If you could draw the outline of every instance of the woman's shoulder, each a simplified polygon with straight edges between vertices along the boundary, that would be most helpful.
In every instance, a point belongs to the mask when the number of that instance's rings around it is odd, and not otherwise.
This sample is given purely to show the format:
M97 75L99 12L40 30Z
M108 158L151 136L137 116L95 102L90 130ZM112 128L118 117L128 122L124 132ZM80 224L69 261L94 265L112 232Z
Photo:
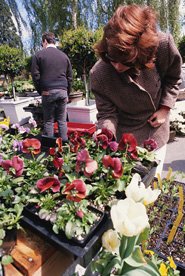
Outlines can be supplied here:
M159 45L158 49L161 50L165 50L174 45L175 45L173 37L170 33L159 32L158 34L159 38Z
M105 62L101 59L99 59L94 65L90 71L91 74L97 74L106 73L106 71L109 71L111 67L110 64L109 64Z

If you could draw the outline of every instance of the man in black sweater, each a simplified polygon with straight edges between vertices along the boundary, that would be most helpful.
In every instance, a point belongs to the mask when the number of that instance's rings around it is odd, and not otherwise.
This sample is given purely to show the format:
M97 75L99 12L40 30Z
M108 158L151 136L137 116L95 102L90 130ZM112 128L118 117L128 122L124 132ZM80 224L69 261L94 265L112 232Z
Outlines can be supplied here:
M70 92L71 88L72 78L72 69L70 61L66 54L60 50L56 48L55 41L55 35L50 32L45 32L42 36L42 45L43 49L36 53L32 58L32 65L31 72L33 81L36 89L40 95L42 95L43 116L44 122L44 134L48 136L54 136L54 129L53 125L55 120L56 120L58 124L59 134L63 141L68 141L67 132L67 125L66 121L67 113L67 108L68 96Z

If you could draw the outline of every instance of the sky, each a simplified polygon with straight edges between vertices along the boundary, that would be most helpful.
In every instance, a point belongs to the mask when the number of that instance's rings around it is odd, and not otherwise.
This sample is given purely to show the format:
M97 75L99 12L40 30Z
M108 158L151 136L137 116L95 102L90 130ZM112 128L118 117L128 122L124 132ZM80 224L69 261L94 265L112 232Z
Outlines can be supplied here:
M31 30L29 26L29 25L28 23L28 28L26 29L23 24L21 24L22 36L22 38L23 46L25 50L29 55L30 50L31 34ZM28 21L27 18L27 14L25 9L22 4L19 0L16 0L18 6L21 14L23 18L26 22ZM16 21L13 15L12 14L12 19L15 25L16 26L17 26Z

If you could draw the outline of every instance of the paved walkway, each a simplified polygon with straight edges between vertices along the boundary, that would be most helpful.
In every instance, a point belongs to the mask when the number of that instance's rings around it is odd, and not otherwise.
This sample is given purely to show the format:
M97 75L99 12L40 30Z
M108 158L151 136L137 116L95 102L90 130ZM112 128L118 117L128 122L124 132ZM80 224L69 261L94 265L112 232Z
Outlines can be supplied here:
M174 173L179 172L177 171L183 172L183 174L181 177L180 175L177 179L180 181L185 183L185 137L176 137L174 141L167 144L167 150L166 157L164 163L162 177L165 177L168 171L168 168L171 167ZM183 180L182 177L182 176L183 176Z

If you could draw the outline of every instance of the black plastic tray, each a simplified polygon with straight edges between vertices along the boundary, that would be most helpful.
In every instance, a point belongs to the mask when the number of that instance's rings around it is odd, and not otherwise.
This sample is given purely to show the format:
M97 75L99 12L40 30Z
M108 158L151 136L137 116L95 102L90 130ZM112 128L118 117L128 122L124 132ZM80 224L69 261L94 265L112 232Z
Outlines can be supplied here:
M98 226L99 225L100 225L104 217L105 213L91 206L88 206L88 209L93 212L99 215L99 220L96 221L90 229L89 233L85 235L83 239L80 240L74 237L73 236L70 240L74 242L75 243L82 245L85 245L90 238L91 238L94 233L94 232ZM36 213L37 209L33 206L26 206L24 210L24 216L31 218L33 221L33 222L37 221L43 223L43 224L49 231L53 231L52 228L53 226L51 222L45 220L40 218ZM58 236L61 237L65 236L67 240L67 238L64 231L60 230Z
M95 232L94 230L93 236L89 237L85 244L78 244L72 240L67 239L65 235L60 236L56 234L51 230L44 226L43 221L41 220L33 220L33 218L28 215L26 217L25 214L21 220L21 224L23 227L27 227L29 228L44 238L49 242L53 244L59 248L65 249L71 253L75 256L81 258L85 258L87 253L94 248L100 248L101 244L101 240L100 240L102 235L110 226L110 221L105 214L100 224L97 227Z

